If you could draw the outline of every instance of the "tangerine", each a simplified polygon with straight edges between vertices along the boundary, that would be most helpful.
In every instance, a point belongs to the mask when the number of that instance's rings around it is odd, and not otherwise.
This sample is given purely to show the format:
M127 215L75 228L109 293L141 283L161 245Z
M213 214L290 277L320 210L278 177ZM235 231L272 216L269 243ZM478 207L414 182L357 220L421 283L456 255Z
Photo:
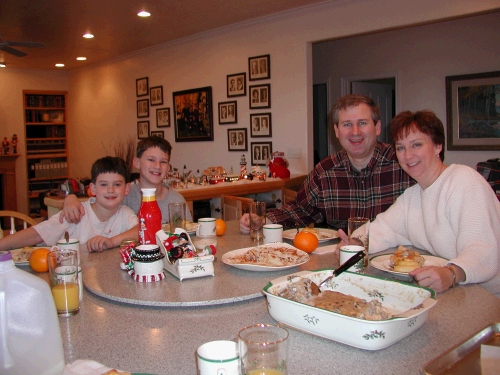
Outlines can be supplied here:
M51 251L47 248L38 248L32 252L29 259L29 264L32 269L37 272L47 272L48 270L48 261L47 256L50 252Z
M318 246L319 242L318 238L312 233L310 232L306 232L302 231L302 232L297 233L293 241L293 245L297 248L306 252L309 253L313 252Z
M216 234L217 236L221 236L225 233L226 229L226 224L224 220L222 219L216 219Z

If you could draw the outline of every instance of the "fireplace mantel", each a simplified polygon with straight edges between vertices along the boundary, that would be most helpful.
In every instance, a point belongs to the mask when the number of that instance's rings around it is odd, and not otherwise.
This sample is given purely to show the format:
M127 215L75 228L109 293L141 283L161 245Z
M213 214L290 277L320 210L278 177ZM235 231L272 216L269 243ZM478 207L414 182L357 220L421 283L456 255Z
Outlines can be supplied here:
M17 199L16 176L16 160L21 155L17 154L11 154L7 155L0 155L0 173L3 177L3 187L2 191L3 209L8 210L17 211Z

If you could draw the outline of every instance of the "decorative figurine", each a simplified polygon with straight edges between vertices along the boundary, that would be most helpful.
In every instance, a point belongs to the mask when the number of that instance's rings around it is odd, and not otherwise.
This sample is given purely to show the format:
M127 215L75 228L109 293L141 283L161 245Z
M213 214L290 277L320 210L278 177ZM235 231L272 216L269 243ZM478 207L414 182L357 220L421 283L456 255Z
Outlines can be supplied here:
M3 153L4 155L8 155L9 153L9 144L10 144L7 138L8 137L4 137L2 144Z
M17 149L18 139L17 134L13 134L11 141L12 146L13 150L13 154L17 154Z
M242 179L246 177L247 175L247 171L246 167L247 163L244 154L243 153L240 159L240 174L239 179Z

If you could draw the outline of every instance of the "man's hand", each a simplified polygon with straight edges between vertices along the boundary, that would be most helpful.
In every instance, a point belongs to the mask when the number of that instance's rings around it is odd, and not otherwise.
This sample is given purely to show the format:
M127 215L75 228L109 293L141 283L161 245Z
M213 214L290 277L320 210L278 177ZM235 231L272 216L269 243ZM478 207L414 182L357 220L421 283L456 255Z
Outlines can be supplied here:
M240 232L243 234L249 234L250 232L250 217L248 213L244 213L240 219Z
M74 194L69 194L64 200L62 211L60 213L59 220L62 224L65 218L68 223L79 223L81 219L85 214L85 210L82 204Z

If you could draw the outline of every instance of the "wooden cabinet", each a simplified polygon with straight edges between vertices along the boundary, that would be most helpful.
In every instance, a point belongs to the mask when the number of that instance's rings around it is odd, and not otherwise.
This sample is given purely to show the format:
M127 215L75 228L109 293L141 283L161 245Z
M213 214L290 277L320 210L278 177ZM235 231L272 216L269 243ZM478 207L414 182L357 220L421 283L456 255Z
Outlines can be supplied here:
M63 91L23 91L25 119L25 131L29 202L30 216L39 216L40 203L38 194L57 188L62 182L68 178L68 169L67 124L66 104L67 92Z

